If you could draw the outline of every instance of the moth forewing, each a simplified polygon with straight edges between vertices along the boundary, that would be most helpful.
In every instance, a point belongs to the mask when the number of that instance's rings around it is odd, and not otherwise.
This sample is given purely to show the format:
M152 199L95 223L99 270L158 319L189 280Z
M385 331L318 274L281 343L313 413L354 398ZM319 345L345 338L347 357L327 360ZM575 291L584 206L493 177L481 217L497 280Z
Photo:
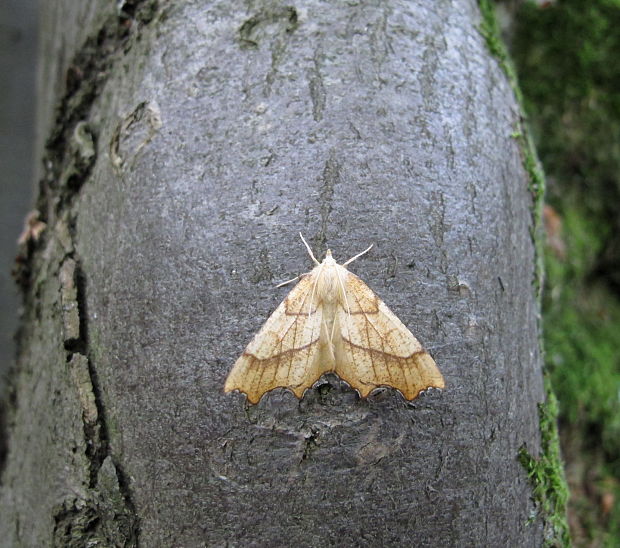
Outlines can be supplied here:
M270 317L249 344L244 352L237 360L226 381L225 391L228 392L236 389L246 394L250 403L257 403L264 393L277 387L289 388L298 397L316 381L307 380L318 374L319 356L321 333L322 308L309 301L313 286L312 276L303 276L298 283Z

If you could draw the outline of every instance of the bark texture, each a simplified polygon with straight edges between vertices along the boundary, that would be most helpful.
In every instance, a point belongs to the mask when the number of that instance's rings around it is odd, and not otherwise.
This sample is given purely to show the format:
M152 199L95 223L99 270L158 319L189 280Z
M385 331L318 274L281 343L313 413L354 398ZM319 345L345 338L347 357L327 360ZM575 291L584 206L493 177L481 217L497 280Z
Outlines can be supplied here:
M480 546L537 545L542 542L542 524L533 515L530 486L516 456L523 443L535 454L539 443L537 403L543 400L534 281L531 200L518 144L512 136L520 113L509 85L477 29L480 14L475 1L250 2L235 5L227 1L73 3L44 4L42 73L49 76L49 88L42 89L41 129L48 135L39 206L47 227L41 238L28 244L22 272L26 303L1 501L0 534L18 545L98 545L189 546L360 545ZM352 266L430 350L446 378L447 388L406 404L398 393L385 389L365 402L336 378L325 378L299 402L288 392L272 391L255 407L245 405L243 397L221 393L231 364L288 290L273 285L311 268L297 231L307 235L318 256L329 246L340 261L375 243L373 251Z

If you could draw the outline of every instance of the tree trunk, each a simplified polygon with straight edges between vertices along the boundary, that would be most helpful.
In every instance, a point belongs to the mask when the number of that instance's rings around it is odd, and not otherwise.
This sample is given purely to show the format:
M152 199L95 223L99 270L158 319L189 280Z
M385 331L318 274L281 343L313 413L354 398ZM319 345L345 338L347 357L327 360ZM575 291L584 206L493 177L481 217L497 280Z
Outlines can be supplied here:
M46 229L24 245L20 275L25 297L1 501L0 534L14 545L271 546L534 546L542 543L542 520L533 518L532 490L516 456L523 443L536 454L540 442L536 404L544 399L538 338L531 197L518 143L512 135L519 122L519 109L508 81L479 33L480 13L475 1L435 2L417 1L279 2L73 2L42 3L40 130L46 139L38 207ZM299 400L284 390L271 391L257 406L246 405L243 395L224 395L222 387L233 362L288 290L274 285L312 267L297 234L301 229L321 259L328 245L341 262L374 242L373 251L350 267L375 290L432 353L446 380L446 390L429 392L410 403L388 388L365 400L332 375Z

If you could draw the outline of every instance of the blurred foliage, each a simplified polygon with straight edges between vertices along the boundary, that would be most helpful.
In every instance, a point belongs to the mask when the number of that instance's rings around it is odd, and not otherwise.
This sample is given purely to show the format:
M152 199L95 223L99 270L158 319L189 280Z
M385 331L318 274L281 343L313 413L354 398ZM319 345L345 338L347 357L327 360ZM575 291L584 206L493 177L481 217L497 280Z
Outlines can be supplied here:
M540 6L526 1L518 13L513 56L518 69L520 85L539 153L549 178L549 201L560 208L563 194L569 189L577 190L577 194L572 194L592 217L590 230L602 243L596 266L616 291L620 291L620 241L614 236L620 228L618 205L620 195L620 64L617 60L620 56L620 0L565 0L545 3Z
M547 275L543 303L545 349L553 386L559 399L563 444L572 496L570 522L576 545L620 546L620 239L616 236L620 230L620 36L620 0L559 0L552 2L522 4L516 15L512 53L516 65L526 111L547 176L547 207L545 218L548 236L548 246L545 259Z
M601 280L591 276L601 251L601 241L591 229L594 222L584 206L578 203L578 197L568 195L563 196L562 213L564 254L550 246L546 258L547 283L543 303L545 351L554 389L560 401L560 414L566 457L568 461L567 473L573 494L571 509L581 514L573 517L572 524L584 531L574 531L573 537L601 541L612 547L620 545L620 513L618 480L620 476L620 301ZM604 511L601 505L605 493L611 493L615 501L614 508ZM590 505L578 498L590 495ZM583 459L582 463L571 462Z
M553 375L555 388L562 398L562 416L569 423L579 427L605 450L615 473L620 474L620 371L618 367L620 356L620 303L601 282L590 280L591 269L600 251L601 242L589 231L592 224L584 208L565 206L562 214L567 247L566 259L561 259L550 253L546 261L549 291L544 294L547 360Z

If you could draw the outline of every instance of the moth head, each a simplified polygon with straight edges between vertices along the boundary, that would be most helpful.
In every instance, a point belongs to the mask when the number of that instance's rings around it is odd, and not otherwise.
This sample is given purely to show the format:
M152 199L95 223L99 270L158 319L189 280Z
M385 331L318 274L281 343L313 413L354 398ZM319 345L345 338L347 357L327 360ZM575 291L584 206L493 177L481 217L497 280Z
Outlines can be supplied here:
M328 265L332 265L337 264L335 260L333 258L332 253L330 249L328 249L326 253L325 257L323 261L323 264Z

